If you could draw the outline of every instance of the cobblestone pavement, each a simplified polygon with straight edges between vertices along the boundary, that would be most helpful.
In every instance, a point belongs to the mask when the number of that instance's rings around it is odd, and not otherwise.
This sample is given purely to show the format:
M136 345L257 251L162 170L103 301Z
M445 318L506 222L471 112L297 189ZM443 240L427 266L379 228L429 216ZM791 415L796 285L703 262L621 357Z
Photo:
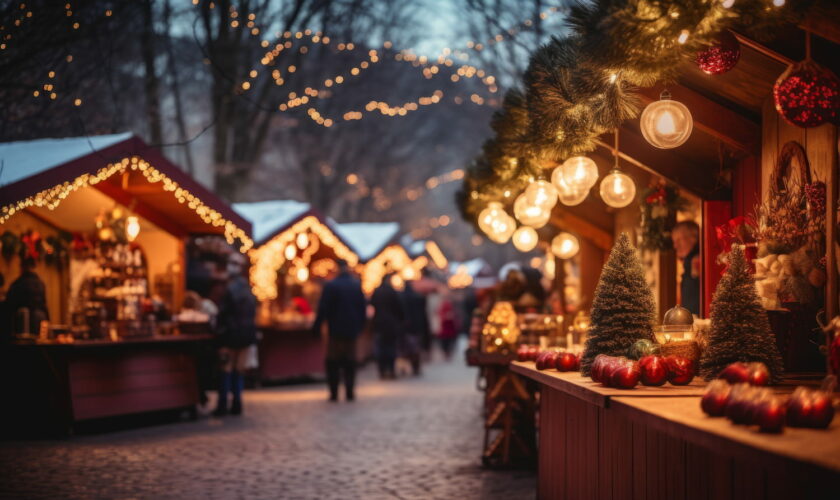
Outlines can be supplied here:
M0 498L192 498L387 499L393 498L448 499L535 498L535 474L527 471L487 471L479 468L482 441L481 398L475 387L476 371L457 361L428 365L422 378L382 382L375 380L370 367L363 372L356 403L327 403L325 387L316 384L258 389L246 393L244 417L204 418L150 427L58 440L0 443Z

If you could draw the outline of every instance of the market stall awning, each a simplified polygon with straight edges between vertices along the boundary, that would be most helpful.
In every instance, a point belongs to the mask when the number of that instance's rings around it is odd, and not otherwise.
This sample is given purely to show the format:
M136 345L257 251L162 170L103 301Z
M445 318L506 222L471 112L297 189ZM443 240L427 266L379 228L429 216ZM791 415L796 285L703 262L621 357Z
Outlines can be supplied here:
M394 242L400 230L400 224L395 222L375 223L337 223L333 222L332 226L338 235L347 242L359 257L360 261L364 263L374 258L380 253L390 244Z
M183 171L157 150L129 132L104 136L33 140L0 144L0 224L19 210L30 210L48 219L56 217L49 213L80 190L94 188L174 235L183 236L190 234L222 234L232 244L238 239L243 252L251 247L251 224L217 196Z

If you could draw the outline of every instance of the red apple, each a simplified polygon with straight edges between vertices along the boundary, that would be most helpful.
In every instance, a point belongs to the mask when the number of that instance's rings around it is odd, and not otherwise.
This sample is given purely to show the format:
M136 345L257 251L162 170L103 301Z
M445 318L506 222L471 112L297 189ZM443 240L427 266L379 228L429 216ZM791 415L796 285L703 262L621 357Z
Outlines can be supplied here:
M813 391L811 397L811 411L806 420L809 427L823 429L828 427L832 421L834 416L834 410L831 395L820 391Z
M754 412L754 422L758 425L761 432L776 433L782 432L784 427L786 416L786 408L776 397L772 396L762 400L756 404Z
M633 389L638 383L641 376L641 372L636 362L626 361L616 365L618 366L613 369L610 378L610 386L621 389Z
M602 378L603 370L607 361L609 356L602 354L598 354L590 367L590 375L591 379L595 382L601 382Z
M724 380L715 380L708 384L701 400L701 408L707 415L715 417L724 416L726 407L730 396L731 388L729 384Z
M601 383L605 386L611 387L613 382L612 378L614 372L623 366L627 359L623 357L615 357L609 356L605 361L601 371Z
M555 367L554 366L556 356L556 352L550 351L543 351L538 357L536 361L536 368L539 370L544 370Z
M665 359L659 356L653 355L649 355L641 358L638 363L641 371L641 384L648 386L661 386L667 381L668 375L668 370L666 364Z
M517 350L517 360L521 362L524 361L528 361L529 355L529 347L526 345L521 345Z
M666 358L666 362L668 370L668 381L674 385L686 385L690 383L695 376L696 370L694 360L680 356L670 356Z
M747 364L748 372L748 383L754 386L767 386L770 380L770 374L768 368L763 363L757 362Z
M555 361L555 367L557 370L562 372L573 371L576 369L577 359L575 355L569 352L564 352L558 354Z
M754 402L756 398L756 390L745 383L739 383L732 387L725 411L726 417L736 424L749 425L753 423L754 409Z
M531 361L536 361L536 360L540 353L541 352L538 346L530 346L529 349L528 354L530 362Z
M718 378L721 378L732 384L744 383L749 381L749 369L745 363L740 362L736 362L729 365L719 374Z
M810 392L806 387L797 387L788 399L787 408L787 424L794 427L808 427L811 420L812 406Z

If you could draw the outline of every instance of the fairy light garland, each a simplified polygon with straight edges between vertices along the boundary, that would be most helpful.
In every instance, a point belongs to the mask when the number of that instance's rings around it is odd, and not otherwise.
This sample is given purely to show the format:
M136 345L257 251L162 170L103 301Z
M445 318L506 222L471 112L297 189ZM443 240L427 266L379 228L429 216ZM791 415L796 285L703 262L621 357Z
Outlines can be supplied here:
M5 223L13 214L32 207L54 210L71 194L83 188L92 187L115 175L130 171L140 171L149 183L162 183L164 191L171 192L180 203L186 204L207 224L216 227L223 227L226 241L232 246L238 239L240 243L239 250L244 253L253 247L253 242L247 233L230 220L225 219L221 213L207 205L189 191L139 157L132 156L115 163L111 163L100 169L94 174L83 174L71 181L67 181L16 202L0 208L0 224Z
M422 256L414 261L400 245L391 245L386 248L375 257L366 263L362 272L362 287L365 294L372 294L375 289L381 284L386 274L393 272L398 274L402 280L410 280L418 278L422 269L428 263L428 259L421 259Z
M278 295L277 282L277 273L288 260L285 253L287 247L296 243L299 234L310 232L316 236L321 243L332 249L338 258L344 260L352 267L358 264L358 256L345 245L334 233L315 216L309 215L298 221L289 228L271 239L260 247L252 249L248 254L252 264L250 271L250 278L253 294L261 301L276 299Z

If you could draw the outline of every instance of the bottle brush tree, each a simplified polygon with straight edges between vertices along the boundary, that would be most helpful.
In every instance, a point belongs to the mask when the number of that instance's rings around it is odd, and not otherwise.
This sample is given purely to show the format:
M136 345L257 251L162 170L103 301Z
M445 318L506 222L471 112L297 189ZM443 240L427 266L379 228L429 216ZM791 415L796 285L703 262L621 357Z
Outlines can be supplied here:
M707 341L707 346L701 357L700 366L700 373L707 380L717 377L724 368L734 362L762 362L769 368L772 383L780 383L783 372L783 364L769 322L766 311L762 307L742 249L735 244L729 255L729 266L715 290L711 306L711 327Z
M622 233L611 251L609 258L602 271L593 299L590 328L581 362L581 374L589 375L592 362L598 354L617 356L625 355L633 344L643 339L655 342L652 326L654 321L654 301L652 293L646 281L640 260L626 233Z

